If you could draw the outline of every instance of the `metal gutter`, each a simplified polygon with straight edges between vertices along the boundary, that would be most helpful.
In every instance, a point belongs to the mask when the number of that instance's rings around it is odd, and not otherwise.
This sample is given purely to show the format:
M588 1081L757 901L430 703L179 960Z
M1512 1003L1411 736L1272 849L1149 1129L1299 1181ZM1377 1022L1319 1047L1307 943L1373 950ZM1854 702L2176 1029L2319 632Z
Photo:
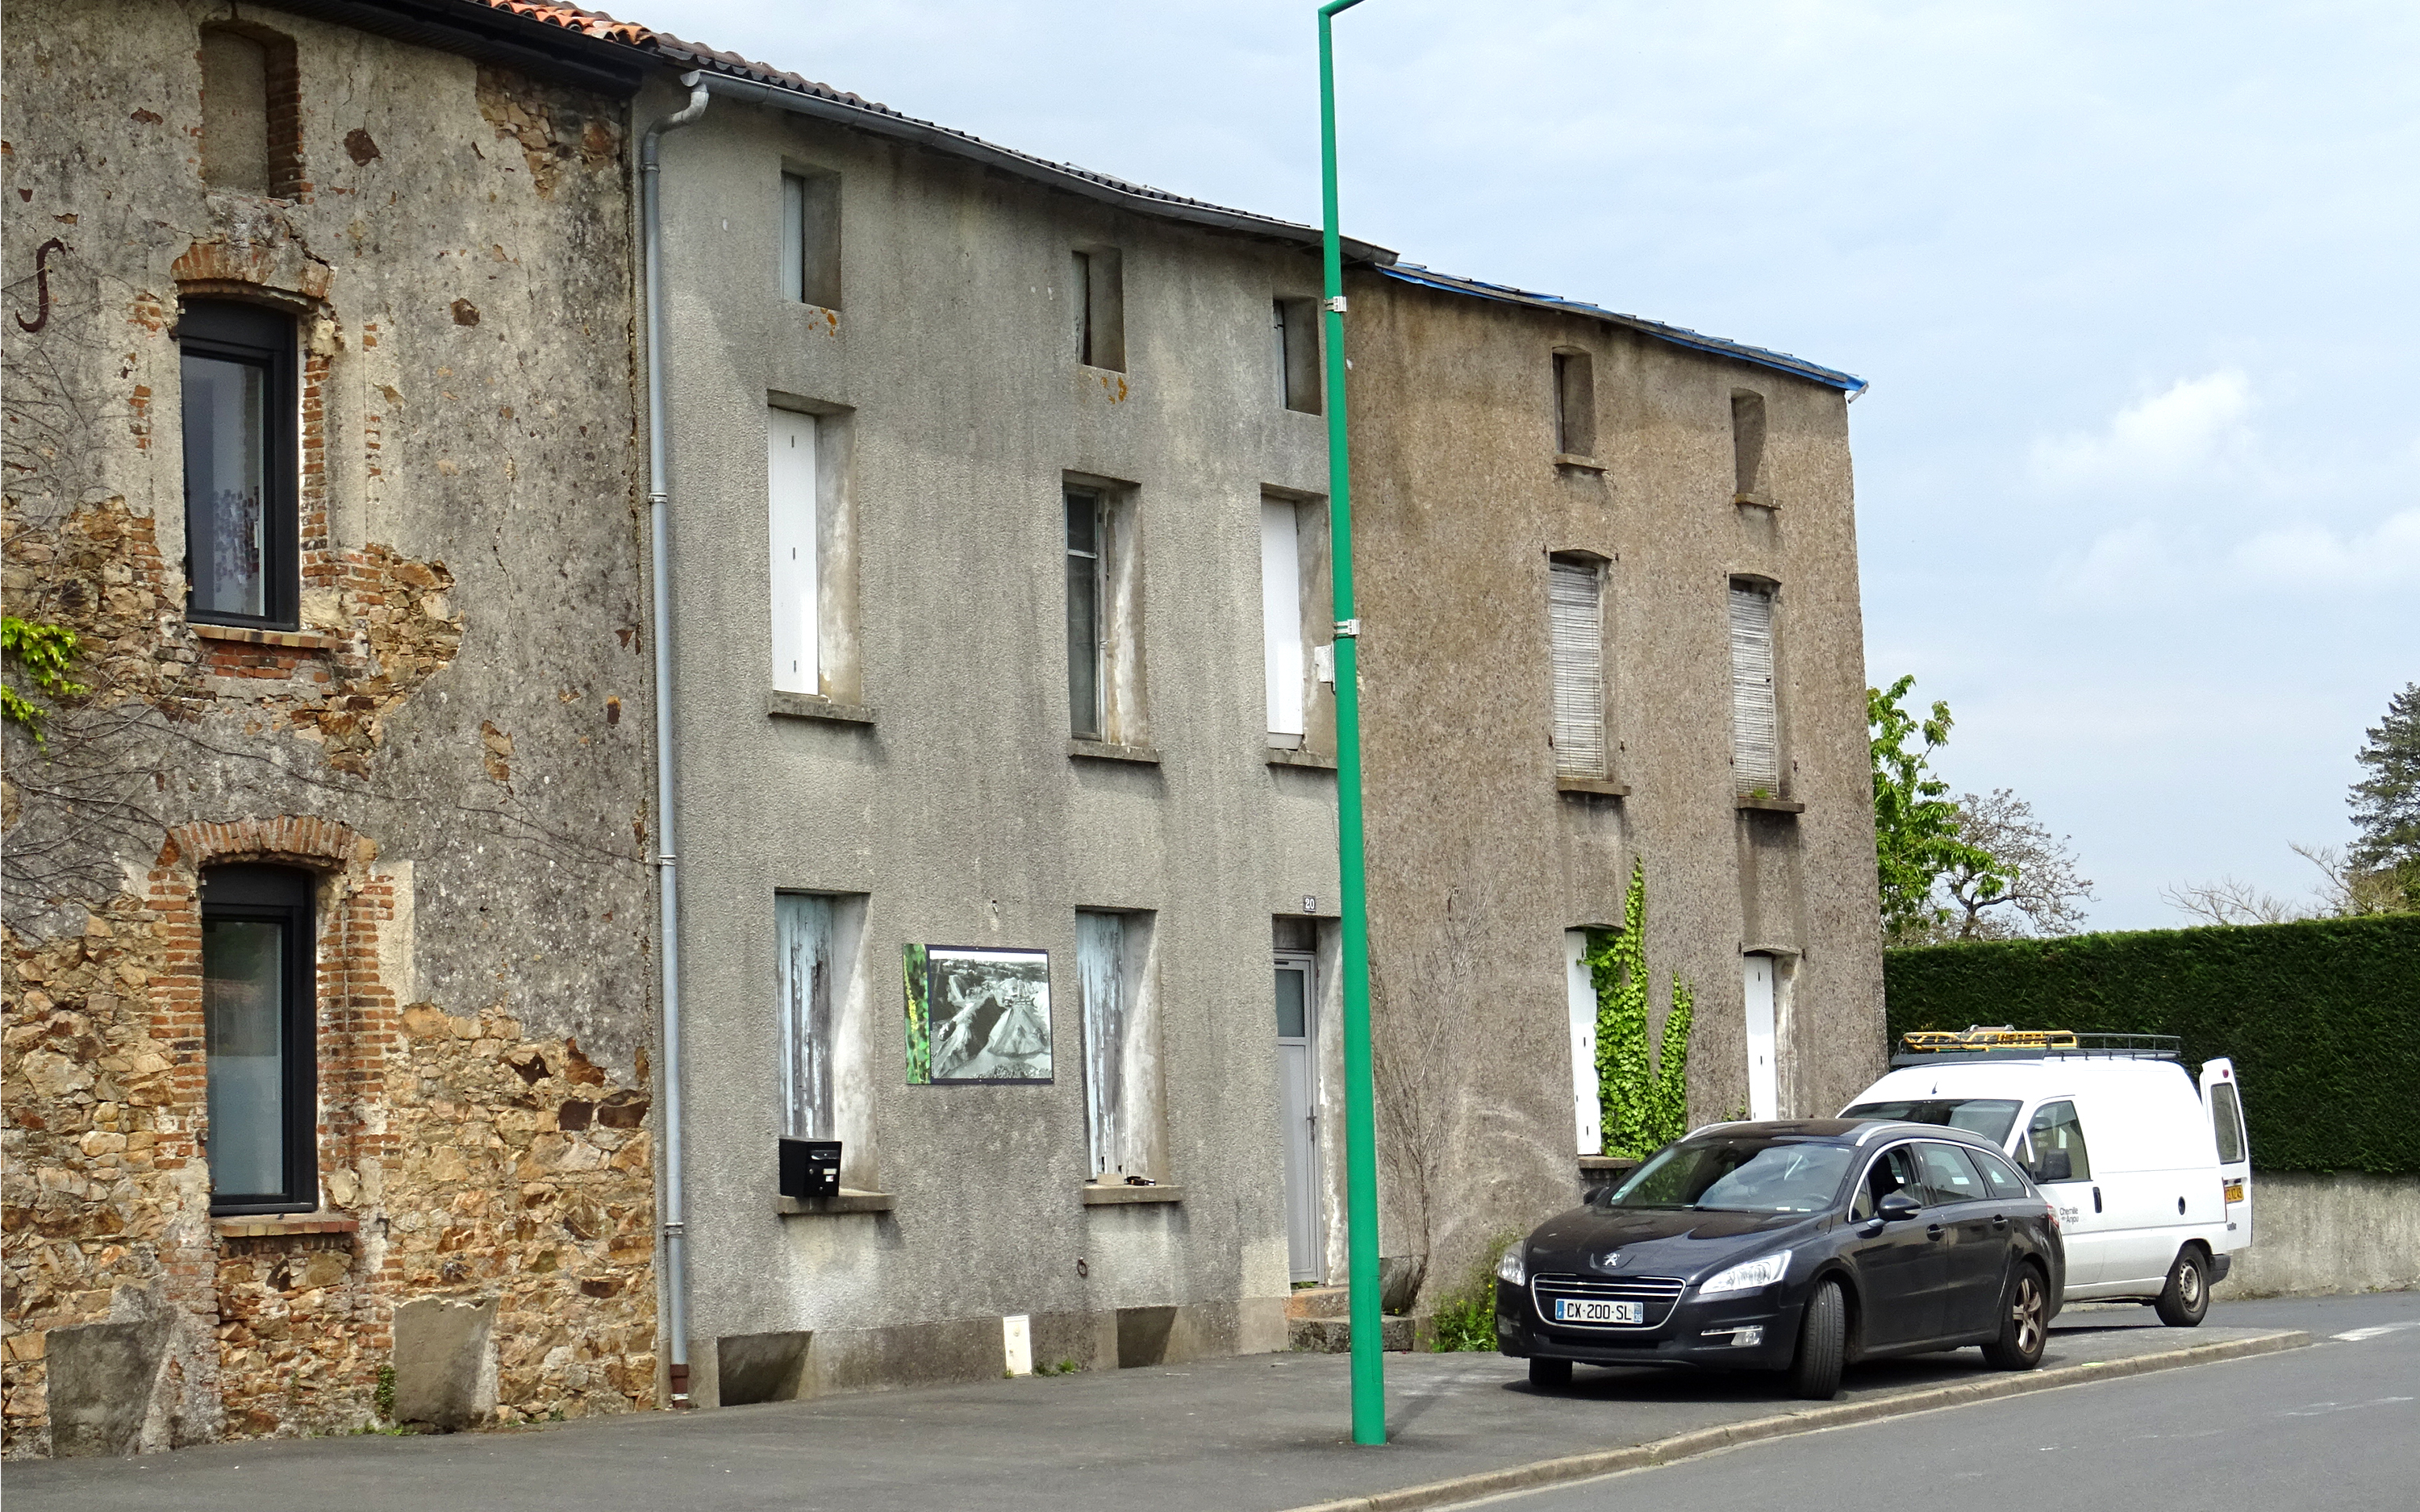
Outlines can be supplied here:
M1669 344L1731 358L1807 379L1844 392L1852 401L1870 386L1867 380L1805 360L1578 301L1439 272L1413 264L1395 262L1372 270L1392 279L1435 289L1603 321L1635 331Z
M659 54L668 59L695 61L713 94L743 102L755 103L904 141L995 168L1083 197L1139 214L1286 241L1315 250L1323 239L1320 229L1154 191L1077 167L1035 158L855 99L746 76L709 55L659 42ZM1381 265L1393 263L1398 254L1377 245L1346 239L1342 244L1348 260Z
M668 1387L672 1407L689 1406L683 1122L682 1103L679 925L675 832L675 692L668 541L669 517L664 360L664 309L659 148L662 133L690 125L705 113L710 99L699 74L690 71L680 80L691 91L687 107L650 125L643 139L641 156L650 535L657 758L657 821L661 975L663 1062L660 1071L664 1170L660 1219L664 1244Z

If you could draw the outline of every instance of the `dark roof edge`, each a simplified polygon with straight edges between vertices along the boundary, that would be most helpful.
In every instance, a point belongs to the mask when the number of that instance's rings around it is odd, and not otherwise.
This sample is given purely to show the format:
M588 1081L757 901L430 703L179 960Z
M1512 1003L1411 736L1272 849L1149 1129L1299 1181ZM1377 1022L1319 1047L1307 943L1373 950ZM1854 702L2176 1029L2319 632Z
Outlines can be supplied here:
M1501 302L1515 303L1618 325L1677 346L1725 356L1801 378L1838 390L1854 398L1869 387L1868 380L1801 359L1578 301L1441 273L1417 265L1396 263L1373 270L1404 282Z
M259 0L269 7L354 29L508 67L624 99L635 94L650 70L647 54L620 40L597 37L470 0Z
M659 47L660 57L690 62L703 73L709 91L907 141L998 168L1091 199L1142 214L1318 247L1323 239L1320 229L1159 193L999 147L970 135L880 108L749 77L711 55L696 53L682 60L673 47ZM1395 251L1343 237L1340 246L1345 260L1383 266L1396 261Z

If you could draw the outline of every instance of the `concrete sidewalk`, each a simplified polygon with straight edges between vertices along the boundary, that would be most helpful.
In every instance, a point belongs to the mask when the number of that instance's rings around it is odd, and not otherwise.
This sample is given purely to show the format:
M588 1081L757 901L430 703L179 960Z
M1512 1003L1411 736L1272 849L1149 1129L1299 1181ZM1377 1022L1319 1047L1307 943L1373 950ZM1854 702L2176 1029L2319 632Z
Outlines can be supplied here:
M1486 1354L1388 1356L1391 1444L1364 1450L1346 1443L1348 1361L1337 1355L1233 1357L1173 1366L847 1396L682 1414L659 1413L432 1438L366 1437L216 1445L135 1459L16 1462L5 1473L15 1511L254 1512L288 1507L368 1512L563 1507L784 1508L893 1512L965 1507L1037 1512L1146 1507L1155 1512L1277 1512L1826 1409L1788 1398L1776 1377L1584 1370L1567 1394L1532 1394L1522 1363ZM2055 1331L2044 1371L2220 1345L2272 1348L2296 1341L2247 1316L2184 1332L2149 1325L2146 1309L2071 1313ZM1937 1403L1942 1386L2014 1384L1972 1350L1851 1370L1842 1401L1881 1412ZM2296 1326L2324 1325L2338 1310L2322 1308ZM2406 1298L2397 1313L2420 1316L2420 1299Z

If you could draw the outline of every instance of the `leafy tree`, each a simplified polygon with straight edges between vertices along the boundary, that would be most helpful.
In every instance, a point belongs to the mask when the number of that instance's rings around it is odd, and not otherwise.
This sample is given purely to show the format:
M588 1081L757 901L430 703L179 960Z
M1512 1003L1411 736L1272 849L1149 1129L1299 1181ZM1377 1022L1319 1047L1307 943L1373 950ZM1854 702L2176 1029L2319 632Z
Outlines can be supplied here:
M2396 694L2381 725L2366 731L2366 741L2355 758L2370 774L2353 785L2348 799L2357 834L2347 858L2352 866L2372 872L2388 872L2406 907L2420 907L2420 683L2413 683Z
M2016 880L2016 870L1964 836L1959 805L1947 797L1948 785L1931 774L1928 758L1947 739L1953 722L1946 701L1935 701L1928 717L1918 718L1901 707L1916 680L1909 673L1884 690L1869 689L1869 712L1882 929L1889 943L1916 943L1931 937L1951 920L1953 911L1935 897L1936 884L1955 872L1978 907L2003 896ZM1922 740L1920 748L1909 748L1911 736Z

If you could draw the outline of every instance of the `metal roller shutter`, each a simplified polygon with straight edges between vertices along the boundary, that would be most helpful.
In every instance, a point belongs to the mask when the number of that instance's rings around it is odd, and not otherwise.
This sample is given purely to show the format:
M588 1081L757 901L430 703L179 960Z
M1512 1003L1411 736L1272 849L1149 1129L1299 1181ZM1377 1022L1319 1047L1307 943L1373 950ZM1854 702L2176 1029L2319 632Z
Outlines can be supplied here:
M1776 693L1772 593L1762 587L1734 583L1730 592L1730 625L1736 792L1745 796L1760 790L1777 796L1779 789L1778 734Z
M1558 775L1600 779L1607 775L1603 695L1602 578L1594 563L1558 560L1550 563L1550 615L1553 687L1553 743Z

